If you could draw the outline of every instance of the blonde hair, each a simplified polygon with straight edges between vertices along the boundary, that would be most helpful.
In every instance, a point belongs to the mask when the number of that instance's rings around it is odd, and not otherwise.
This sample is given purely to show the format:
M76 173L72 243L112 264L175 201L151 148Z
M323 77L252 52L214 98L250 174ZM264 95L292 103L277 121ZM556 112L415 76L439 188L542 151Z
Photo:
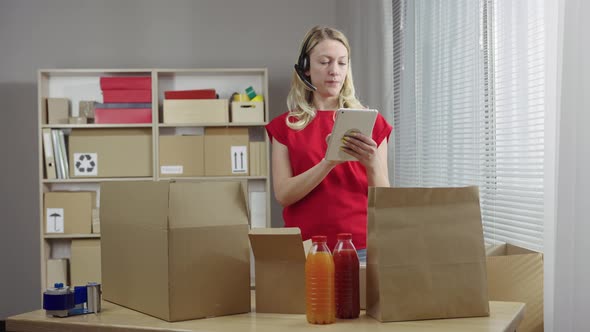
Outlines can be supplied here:
M348 54L348 70L339 95L338 102L339 108L361 108L363 107L356 97L350 62L350 55L351 53L349 43L345 35L338 30L328 27L316 26L308 31L299 50L308 56L313 48L319 43L324 40L335 40L341 42L347 50ZM286 118L287 126L293 129L298 130L305 128L316 115L316 109L313 104L313 91L306 86L294 70L292 78L291 87L287 99L287 105L290 112ZM301 49L307 44L306 50ZM303 71L309 68L302 68ZM295 122L290 121L294 118Z

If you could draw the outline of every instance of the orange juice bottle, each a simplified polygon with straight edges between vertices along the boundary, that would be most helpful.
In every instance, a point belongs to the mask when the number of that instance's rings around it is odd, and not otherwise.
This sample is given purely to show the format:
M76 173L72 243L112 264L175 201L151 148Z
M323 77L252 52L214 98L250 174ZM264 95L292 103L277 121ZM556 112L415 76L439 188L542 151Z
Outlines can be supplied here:
M332 256L327 246L327 240L326 236L312 236L312 246L307 256L305 269L306 277L306 313L308 322L312 324L329 324L335 322L335 297L334 278L335 268Z

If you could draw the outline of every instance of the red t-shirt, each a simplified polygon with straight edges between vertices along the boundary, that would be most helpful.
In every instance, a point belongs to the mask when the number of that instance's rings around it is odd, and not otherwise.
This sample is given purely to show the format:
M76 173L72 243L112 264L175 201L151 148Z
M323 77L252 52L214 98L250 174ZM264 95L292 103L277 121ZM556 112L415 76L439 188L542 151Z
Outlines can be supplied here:
M297 202L283 209L283 217L286 227L300 227L304 241L314 235L327 235L330 251L335 247L337 234L342 232L353 233L353 243L358 250L366 247L368 184L365 168L361 163L355 161L339 164L324 178L322 182L303 198ZM298 175L313 167L324 158L327 147L326 136L331 133L334 122L334 111L318 111L316 116L303 130L293 130L287 126L285 120L289 113L284 113L271 121L266 127L269 136L271 140L275 139L288 148L293 177ZM379 113L374 126L372 137L379 146L385 139L389 140L392 127Z

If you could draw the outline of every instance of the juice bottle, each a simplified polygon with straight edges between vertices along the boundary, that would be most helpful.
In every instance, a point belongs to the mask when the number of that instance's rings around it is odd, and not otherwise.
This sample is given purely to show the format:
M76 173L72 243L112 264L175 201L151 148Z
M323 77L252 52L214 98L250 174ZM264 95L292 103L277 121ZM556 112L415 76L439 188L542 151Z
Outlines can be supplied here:
M355 318L359 317L360 311L359 274L359 259L355 248L352 242L352 234L348 233L340 233L337 237L338 242L335 247L333 256L335 267L335 292L336 314L336 318Z
M333 259L327 244L327 240L326 236L312 236L312 246L308 254L305 267L306 281L306 314L308 322L312 324L329 324L335 322L334 271L334 264Z

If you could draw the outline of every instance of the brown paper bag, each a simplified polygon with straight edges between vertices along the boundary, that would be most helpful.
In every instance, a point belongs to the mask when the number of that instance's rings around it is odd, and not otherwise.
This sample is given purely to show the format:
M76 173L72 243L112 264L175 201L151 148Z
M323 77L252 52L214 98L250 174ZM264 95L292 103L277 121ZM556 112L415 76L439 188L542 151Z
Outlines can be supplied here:
M477 187L453 188L387 188L369 187L368 214L367 285L367 314L383 322L460 317L489 316L486 270L486 261Z

